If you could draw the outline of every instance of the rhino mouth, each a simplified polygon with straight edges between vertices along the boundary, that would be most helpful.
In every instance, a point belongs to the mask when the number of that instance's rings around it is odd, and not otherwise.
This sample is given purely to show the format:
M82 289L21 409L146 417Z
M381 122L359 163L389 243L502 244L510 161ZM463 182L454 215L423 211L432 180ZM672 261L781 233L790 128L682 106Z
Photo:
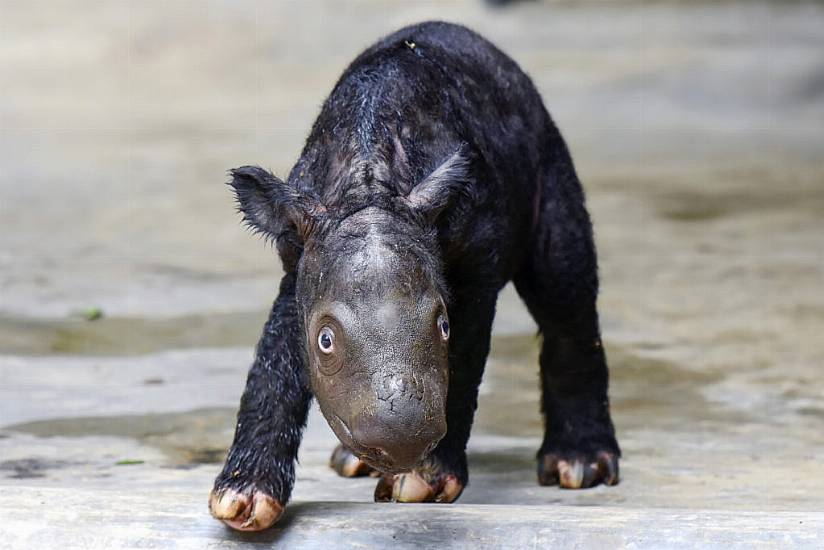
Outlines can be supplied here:
M390 459L389 455L381 449L364 446L355 440L349 427L345 421L336 414L334 414L330 422L331 427L341 442L351 450L357 457L365 462L373 468L381 472L391 474L397 474L410 471L423 462L429 455L438 443L437 441L430 443L420 457L415 463L399 465Z

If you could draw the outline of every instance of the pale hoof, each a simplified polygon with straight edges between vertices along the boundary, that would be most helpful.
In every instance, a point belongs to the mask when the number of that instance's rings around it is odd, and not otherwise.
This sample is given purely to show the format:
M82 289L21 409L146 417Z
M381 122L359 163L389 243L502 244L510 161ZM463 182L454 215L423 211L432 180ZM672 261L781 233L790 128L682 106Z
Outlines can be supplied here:
M354 477L360 477L370 475L378 475L377 471L360 459L349 449L343 445L338 445L331 456L329 465L340 476L349 478Z
M242 493L229 489L211 492L209 506L212 516L222 521L231 528L241 531L260 531L269 528L279 519L282 514L284 507L272 497L254 489L248 494Z
M606 485L616 485L619 481L618 457L614 453L602 451L589 459L583 456L564 458L555 453L548 453L539 457L538 470L538 480L540 485L558 485L562 488L573 489L579 489L592 487L602 483Z
M455 476L450 474L437 476L430 482L416 470L408 473L384 476L380 479L375 490L375 502L384 502L417 503L427 502L448 503L454 502L460 496L464 487Z

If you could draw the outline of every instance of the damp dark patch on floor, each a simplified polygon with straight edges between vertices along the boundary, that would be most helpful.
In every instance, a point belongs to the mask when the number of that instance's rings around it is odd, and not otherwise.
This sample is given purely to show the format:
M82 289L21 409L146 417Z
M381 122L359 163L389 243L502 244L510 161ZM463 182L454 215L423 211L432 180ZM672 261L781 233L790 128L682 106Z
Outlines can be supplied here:
M503 361L537 361L541 343L541 337L537 334L494 335L493 335L491 347L491 357Z
M92 321L77 317L69 317L62 319L35 319L0 317L0 348L7 354L23 355L62 354L105 355L138 355L172 349L189 349L207 346L216 347L253 346L265 320L266 312L249 312L245 313L220 313L157 319L117 317L105 317Z
M179 466L221 463L230 444L234 428L236 410L227 408L209 408L177 413L66 418L30 422L4 427L8 431L24 433L40 437L76 437L103 436L131 438L162 451L167 458L169 466Z
M762 180L753 179L749 181L762 181L760 185L709 190L675 186L668 192L657 191L649 194L657 214L667 220L679 222L693 222L710 221L734 215L773 212L790 209L797 213L815 214L824 208L824 192L819 185L812 185L805 182L789 187L785 181L776 181L774 186L764 185ZM737 174L729 177L739 180L745 176Z
M36 458L25 458L21 459L7 460L0 462L0 473L5 474L4 477L11 479L29 479L46 477L49 470L64 468L71 465L69 462L57 460L47 460Z
M539 411L539 377L538 354L541 340L534 335L493 336L490 358L486 366L475 422L477 429L498 435L521 437L540 437L542 433L542 421Z
M704 389L725 379L724 373L705 370L691 370L672 361L637 353L633 348L607 342L605 346L610 366L610 402L614 414L622 419L624 429L656 427L663 429L675 428L683 429L682 423L688 419L691 424L710 423L725 424L737 419L746 420L737 413L733 413L719 404L708 401L704 396Z
M807 416L814 417L818 419L824 419L824 408L812 407L803 407L797 410L801 415Z
M649 356L632 347L606 341L605 347L610 368L610 397L613 413L622 419L623 428L644 427L680 422L687 417L692 422L730 422L732 413L719 405L707 401L701 392L706 386L722 381L725 374L718 372L689 370L671 361ZM540 374L538 362L540 339L530 335L498 337L493 339L491 359L487 366L475 423L481 430L497 435L540 438L543 434L543 421L540 412Z
M666 219L685 222L707 221L722 217L730 213L729 205L724 204L719 198L709 195L693 194L682 192L657 199L657 210L659 215Z
M535 454L538 448L510 448L483 452L475 451L468 452L468 461L470 469L473 473L486 473L500 475L514 474L518 475L522 474L531 481L536 467L536 461Z

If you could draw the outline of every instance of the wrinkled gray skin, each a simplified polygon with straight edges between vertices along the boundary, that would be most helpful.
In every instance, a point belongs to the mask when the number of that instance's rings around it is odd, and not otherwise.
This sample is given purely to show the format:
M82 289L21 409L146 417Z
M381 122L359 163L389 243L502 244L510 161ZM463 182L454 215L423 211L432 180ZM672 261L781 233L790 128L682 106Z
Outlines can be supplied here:
M415 243L426 239L421 228L377 208L367 208L348 217L324 235L307 243L298 266L297 298L305 331L311 384L323 414L340 440L369 464L385 472L400 472L416 467L446 433L445 407L448 378L448 325L445 302L436 272L427 268L427 262L417 254ZM333 345L331 352L325 353L319 338L325 327L332 330Z

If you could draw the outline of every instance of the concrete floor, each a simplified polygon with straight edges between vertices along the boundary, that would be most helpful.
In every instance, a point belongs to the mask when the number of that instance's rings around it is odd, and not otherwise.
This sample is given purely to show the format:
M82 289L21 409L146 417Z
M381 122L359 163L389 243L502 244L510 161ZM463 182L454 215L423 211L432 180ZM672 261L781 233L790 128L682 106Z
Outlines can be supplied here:
M0 354L0 546L13 548L230 547L546 547L822 547L824 543L824 339L824 217L824 59L824 6L805 2L525 2L497 11L476 2L322 2L224 2L218 1L64 2L0 0ZM612 375L611 398L623 456L621 485L575 492L537 486L533 456L540 440L535 329L511 288L501 298L490 360L469 451L471 484L455 506L371 504L374 479L338 479L325 464L336 440L315 409L303 444L293 502L276 528L262 535L233 534L209 517L205 500L230 439L234 416L255 341L280 274L274 253L242 230L222 180L229 167L258 162L286 175L321 101L347 62L373 39L404 23L431 18L460 21L483 32L519 61L535 80L569 143L588 192L601 257L603 329ZM89 307L102 308L102 320L85 320Z

